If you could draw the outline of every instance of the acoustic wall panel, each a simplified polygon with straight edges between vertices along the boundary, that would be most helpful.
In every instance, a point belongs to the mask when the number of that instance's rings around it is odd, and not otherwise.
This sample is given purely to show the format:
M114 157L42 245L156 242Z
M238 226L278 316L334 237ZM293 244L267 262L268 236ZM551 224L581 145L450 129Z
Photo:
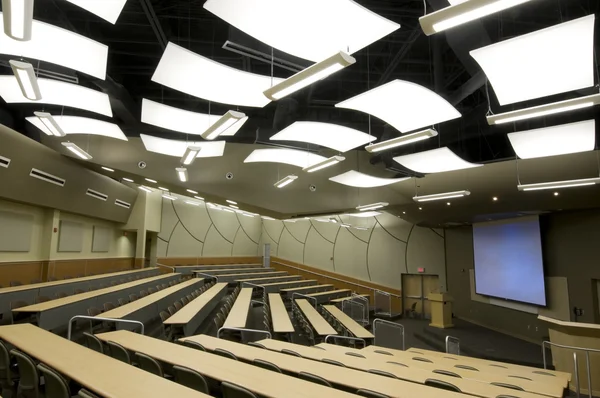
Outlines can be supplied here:
M78 222L74 222L65 220L60 220L59 232L58 247L57 252L81 252L83 247L83 224Z
M34 217L32 214L9 212L5 211L0 211L0 252L29 252L31 247L32 233L33 229Z
M108 228L100 226L93 226L92 251L93 252L109 252L110 248L110 245L112 230Z

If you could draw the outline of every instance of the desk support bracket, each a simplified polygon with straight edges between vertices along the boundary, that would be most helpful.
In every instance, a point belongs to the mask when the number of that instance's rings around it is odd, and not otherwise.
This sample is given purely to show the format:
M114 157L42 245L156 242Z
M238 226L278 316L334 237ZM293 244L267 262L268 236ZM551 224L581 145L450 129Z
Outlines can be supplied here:
M68 327L68 331L67 336L68 340L71 340L72 334L72 326L74 321L78 319L87 319L93 321L102 321L116 323L126 323L139 325L141 330L141 334L144 335L145 333L145 327L143 323L139 321L111 318L97 317L78 315L73 317L69 320Z

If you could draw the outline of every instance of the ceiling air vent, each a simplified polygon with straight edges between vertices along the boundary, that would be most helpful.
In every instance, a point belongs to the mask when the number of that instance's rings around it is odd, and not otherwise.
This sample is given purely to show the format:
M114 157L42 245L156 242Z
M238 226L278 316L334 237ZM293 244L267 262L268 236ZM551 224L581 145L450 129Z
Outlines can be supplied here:
M30 176L44 181L56 185L63 187L65 184L66 182L67 181L61 178L42 171L38 169L32 168L30 174Z
M12 159L5 158L7 157L0 156L0 167L8 168L10 164L11 160Z
M131 204L121 200L117 199L115 201L115 205L123 207L129 209L131 206Z
M90 196L103 201L107 201L108 197L108 195L107 195L91 189L88 189L86 193L86 195Z

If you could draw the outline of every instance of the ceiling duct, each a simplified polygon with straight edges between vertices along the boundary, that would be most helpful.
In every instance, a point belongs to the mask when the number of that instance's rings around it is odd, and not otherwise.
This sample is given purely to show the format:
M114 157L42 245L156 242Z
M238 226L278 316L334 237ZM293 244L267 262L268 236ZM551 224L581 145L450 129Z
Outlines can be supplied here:
M115 201L115 205L129 209L131 206L131 204L127 202L117 199Z
M107 201L108 197L108 195L102 193L91 189L88 189L86 193L86 195L90 196L103 201Z
M45 172L37 169L36 168L32 168L30 173L29 176L35 178L36 178L49 183L60 186L60 187L64 187L66 180L61 178Z
M0 167L7 168L8 168L11 162L11 159L1 156L0 157Z

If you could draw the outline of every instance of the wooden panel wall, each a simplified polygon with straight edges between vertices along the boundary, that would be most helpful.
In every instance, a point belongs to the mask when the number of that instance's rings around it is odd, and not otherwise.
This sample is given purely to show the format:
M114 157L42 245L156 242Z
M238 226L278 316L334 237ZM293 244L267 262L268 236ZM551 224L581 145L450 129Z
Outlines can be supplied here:
M44 262L40 261L33 261L31 262L22 262L0 263L0 285L4 287L8 287L11 281L19 281L25 284L31 283L32 280L37 279L43 279Z
M247 264L258 263L262 264L262 257L254 256L238 256L236 257L201 257L179 258L158 258L157 261L159 264L168 265L166 266L184 265L229 264Z

